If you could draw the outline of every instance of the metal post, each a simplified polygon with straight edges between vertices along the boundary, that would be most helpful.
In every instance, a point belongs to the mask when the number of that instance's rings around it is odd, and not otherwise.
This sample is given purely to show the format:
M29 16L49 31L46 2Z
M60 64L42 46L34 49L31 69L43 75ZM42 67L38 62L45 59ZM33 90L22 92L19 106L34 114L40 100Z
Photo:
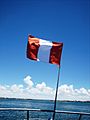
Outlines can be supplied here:
M27 110L27 120L29 120L29 110Z
M81 120L81 116L82 116L80 113L79 120Z
M56 89L55 99L54 106L53 119L54 120L55 120L55 116L56 104L57 98L58 88L59 82L60 70L60 65L58 71L58 76Z

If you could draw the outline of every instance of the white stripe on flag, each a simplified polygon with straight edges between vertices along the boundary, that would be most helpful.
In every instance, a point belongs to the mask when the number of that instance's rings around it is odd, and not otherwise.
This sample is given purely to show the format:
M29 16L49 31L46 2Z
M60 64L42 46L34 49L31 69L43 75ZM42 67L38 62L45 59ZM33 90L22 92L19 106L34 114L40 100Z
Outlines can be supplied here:
M38 59L41 61L45 62L49 62L50 50L51 49L53 44L52 43L52 42L40 39L39 43L40 45L38 53Z

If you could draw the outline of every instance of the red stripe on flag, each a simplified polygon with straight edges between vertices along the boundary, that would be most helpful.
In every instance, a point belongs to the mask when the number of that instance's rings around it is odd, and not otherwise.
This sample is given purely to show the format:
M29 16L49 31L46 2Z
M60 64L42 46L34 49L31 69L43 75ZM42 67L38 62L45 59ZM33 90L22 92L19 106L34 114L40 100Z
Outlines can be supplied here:
M63 43L52 42L53 44L52 48L51 49L50 54L49 63L60 65L61 55L62 51Z
M29 35L28 38L27 51L27 58L34 60L38 60L37 59L38 50L40 45L39 44L39 39L37 38L32 37L34 36Z

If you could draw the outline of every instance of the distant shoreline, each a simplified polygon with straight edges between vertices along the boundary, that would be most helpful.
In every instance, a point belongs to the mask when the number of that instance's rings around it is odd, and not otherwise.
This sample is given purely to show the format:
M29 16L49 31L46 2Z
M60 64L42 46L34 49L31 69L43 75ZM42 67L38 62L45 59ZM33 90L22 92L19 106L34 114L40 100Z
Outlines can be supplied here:
M35 99L23 98L12 98L4 97L0 97L0 99L5 99L18 100L36 100L40 101L38 100L42 101L46 100L44 101L50 101L54 102L54 100L51 100L47 99L49 100L45 99ZM57 102L85 102L83 103L88 102L90 103L90 101L83 101L71 100L57 100Z

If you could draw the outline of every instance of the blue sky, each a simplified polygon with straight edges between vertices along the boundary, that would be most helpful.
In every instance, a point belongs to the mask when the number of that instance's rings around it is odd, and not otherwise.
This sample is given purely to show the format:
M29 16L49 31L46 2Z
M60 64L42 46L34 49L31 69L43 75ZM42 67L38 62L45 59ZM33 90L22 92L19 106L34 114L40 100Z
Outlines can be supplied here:
M64 44L62 55L61 63L60 80L60 85L66 84L69 85L73 85L74 87L79 89L79 88L83 87L87 89L90 89L90 35L90 4L89 0L4 0L0 1L0 84L3 85L22 84L23 82L24 77L29 75L31 76L34 83L37 84L43 82L44 82L49 86L53 88L55 88L56 84L58 69L59 68L55 65L32 61L27 59L26 57L26 53L27 41L28 34L32 34L36 37L44 39L51 41L63 42Z

